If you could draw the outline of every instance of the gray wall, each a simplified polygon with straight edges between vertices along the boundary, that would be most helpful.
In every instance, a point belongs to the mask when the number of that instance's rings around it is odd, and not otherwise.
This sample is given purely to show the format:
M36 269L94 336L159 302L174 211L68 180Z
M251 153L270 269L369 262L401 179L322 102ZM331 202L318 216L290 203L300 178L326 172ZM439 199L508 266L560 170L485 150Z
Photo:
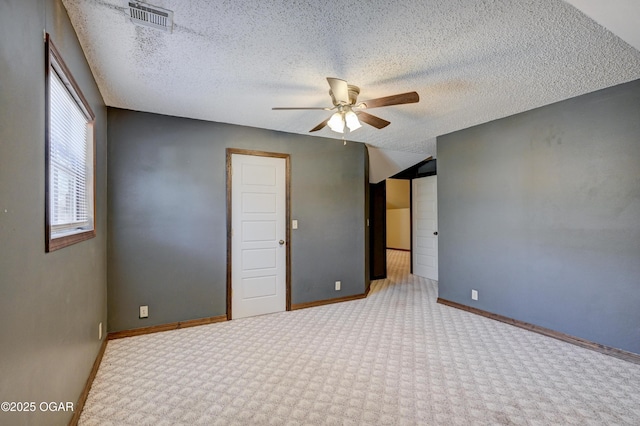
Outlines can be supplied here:
M364 145L314 137L289 134L252 128L108 108L109 156L109 304L109 331L117 331L226 314L226 184L225 151L227 147L286 153L291 154L291 215L300 222L298 230L292 230L292 304L301 303L364 293L366 280L365 263L365 226L366 149ZM138 319L139 305L149 305L149 319ZM334 291L335 280L342 280L342 291Z
M439 294L442 298L545 327L623 350L640 353L640 84L638 80L438 138L439 266ZM471 289L479 290L479 300L475 302L470 299Z
M99 349L98 324L102 321L106 329L106 122L106 110L64 9L58 1L3 0L0 4L0 242L0 397L0 401L49 401L76 402L83 388ZM44 217L45 153L44 145L45 49L43 38L43 27L49 32L95 113L97 146L96 219L98 237L51 253L45 253ZM66 424L73 413L36 413L0 413L0 424Z

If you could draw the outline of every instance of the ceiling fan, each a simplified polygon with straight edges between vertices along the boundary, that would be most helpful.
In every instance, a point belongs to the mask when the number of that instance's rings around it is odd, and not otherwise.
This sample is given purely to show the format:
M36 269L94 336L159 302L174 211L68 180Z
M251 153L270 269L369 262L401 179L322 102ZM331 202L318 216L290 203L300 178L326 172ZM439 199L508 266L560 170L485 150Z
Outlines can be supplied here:
M364 109L368 109L403 104L416 103L420 100L417 92L410 92L373 99L357 103L357 97L361 90L356 86L347 84L345 80L330 77L326 77L330 87L329 93L332 99L333 107L275 107L271 110L320 110L331 111L336 110L335 113L312 129L311 128L310 132L318 131L328 125L331 130L344 134L345 125L351 132L361 127L361 121L374 127L381 129L389 125L389 121L383 119L365 112Z

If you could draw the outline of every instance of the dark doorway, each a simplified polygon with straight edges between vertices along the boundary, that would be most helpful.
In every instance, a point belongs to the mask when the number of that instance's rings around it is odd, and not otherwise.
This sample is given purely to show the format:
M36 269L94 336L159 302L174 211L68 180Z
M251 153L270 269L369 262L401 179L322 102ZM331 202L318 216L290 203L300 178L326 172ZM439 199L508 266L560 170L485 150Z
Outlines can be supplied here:
M386 181L375 184L370 184L370 212L369 216L370 220L370 279L373 280L386 278L387 274L386 255Z

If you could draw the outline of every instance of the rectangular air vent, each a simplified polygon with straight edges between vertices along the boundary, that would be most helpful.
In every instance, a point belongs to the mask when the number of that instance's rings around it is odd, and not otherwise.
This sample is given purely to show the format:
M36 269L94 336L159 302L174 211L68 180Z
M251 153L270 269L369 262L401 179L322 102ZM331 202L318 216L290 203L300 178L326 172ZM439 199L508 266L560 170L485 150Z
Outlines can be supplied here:
M133 1L128 1L129 17L134 24L151 27L169 32L172 32L173 22L173 11L168 10L145 3Z

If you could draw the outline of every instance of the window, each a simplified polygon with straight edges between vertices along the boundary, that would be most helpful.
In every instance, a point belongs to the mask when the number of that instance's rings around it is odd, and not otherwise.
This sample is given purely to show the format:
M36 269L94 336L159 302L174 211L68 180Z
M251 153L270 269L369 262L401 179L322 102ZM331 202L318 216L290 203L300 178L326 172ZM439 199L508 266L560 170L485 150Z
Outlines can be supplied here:
M57 50L47 34L46 41L47 45L46 54L47 67L46 92L46 199L45 213L46 227L46 251L50 252L90 238L95 237L94 216L94 135L93 127L95 117L88 104Z

